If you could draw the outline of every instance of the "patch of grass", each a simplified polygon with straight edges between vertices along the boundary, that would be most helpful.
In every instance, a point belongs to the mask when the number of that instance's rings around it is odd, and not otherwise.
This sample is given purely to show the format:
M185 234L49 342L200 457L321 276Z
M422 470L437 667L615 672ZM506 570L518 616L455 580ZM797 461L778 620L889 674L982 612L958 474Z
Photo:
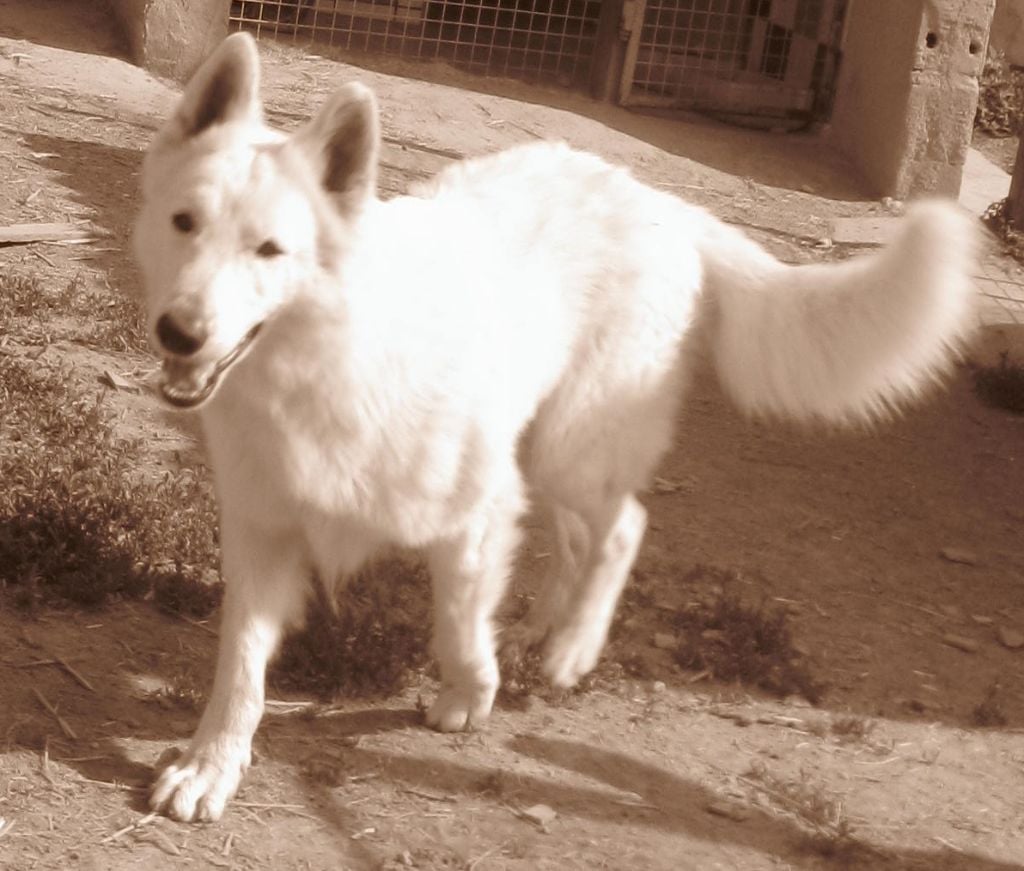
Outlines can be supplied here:
M1004 137L1019 134L1024 124L1024 72L1012 68L1005 57L990 49L979 82L979 99L974 124L975 129L995 137Z
M18 320L38 316L41 312L50 311L57 307L59 301L46 293L41 282L34 276L7 273L0 281L0 329L6 334L10 333Z
M77 387L70 371L13 355L0 355L0 406L4 412L0 454L0 582L14 591L15 601L28 608L45 601L59 600L95 607L117 597L138 597L146 594L169 569L181 575L200 577L215 561L215 516L209 483L193 474L149 476L139 470L140 445L117 437L103 401L103 391L89 392Z
M798 693L813 703L820 701L825 687L813 677L799 652L794 648L785 610L770 608L764 604L753 606L744 603L738 595L723 584L722 594L709 601L698 602L676 613L673 622L680 641L675 653L676 660L684 669L708 671L718 680L753 685L779 696ZM728 583L730 573L699 566L695 570L696 575L712 572Z
M304 630L288 636L271 671L271 681L279 687L311 691L322 699L390 694L403 688L413 674L427 664L431 621L428 577L424 567L398 557L373 564L342 585L337 603L331 602L322 585L315 585L316 592L309 603Z
M1009 362L1007 354L1003 353L997 366L978 367L973 374L973 381L976 394L988 405L1018 414L1024 414L1024 365Z
M500 644L498 655L501 677L497 700L504 709L527 711L535 699L540 699L551 705L570 707L582 696L601 686L612 686L626 673L622 663L614 659L612 654L603 656L594 670L585 675L571 688L557 688L552 686L542 671L544 641L525 649L517 644Z
M143 351L149 347L145 321L145 316L141 305L135 298L119 293L113 293L110 297L102 300L100 305L101 317L93 320L91 330L85 337L87 342L101 348L118 352Z
M26 345L48 346L62 333L61 318L65 320L77 287L77 282L73 280L54 287L33 275L8 272L0 276L0 339L14 338Z
M499 701L506 707L514 709L524 709L529 705L531 697L538 693L543 694L549 687L541 672L541 648L537 647L523 649L516 645L501 645L499 652L499 659L501 675L501 684L499 690Z
M33 341L40 332L48 336L58 318L74 318L76 323L75 339L91 346L121 352L142 350L148 345L144 315L137 300L125 294L89 289L86 281L78 275L53 287L35 275L9 273L0 277L0 335L21 334Z
M166 568L154 581L152 590L154 603L164 611L171 614L199 620L206 619L218 608L223 597L223 585L212 570L203 573L202 577L197 577L195 572L181 570L176 566Z

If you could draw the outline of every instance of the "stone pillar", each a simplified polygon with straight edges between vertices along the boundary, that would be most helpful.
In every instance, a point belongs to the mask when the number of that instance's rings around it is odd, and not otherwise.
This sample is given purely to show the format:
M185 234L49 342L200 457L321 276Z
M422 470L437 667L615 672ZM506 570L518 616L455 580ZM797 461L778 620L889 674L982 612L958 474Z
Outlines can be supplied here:
M833 142L855 163L877 194L902 198L925 194L957 196L971 135L978 94L978 80L984 60L989 27L996 0L850 0L832 126Z
M133 61L151 72L183 81L193 73L203 59L227 34L227 22L231 0L108 0L127 39Z

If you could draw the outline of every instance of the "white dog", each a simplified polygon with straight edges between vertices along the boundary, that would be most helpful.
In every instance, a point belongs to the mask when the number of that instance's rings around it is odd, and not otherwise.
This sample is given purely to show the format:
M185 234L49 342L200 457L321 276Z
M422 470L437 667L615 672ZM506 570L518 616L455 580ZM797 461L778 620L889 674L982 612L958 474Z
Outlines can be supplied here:
M158 777L151 803L182 820L218 818L240 781L263 708L265 667L287 625L300 620L311 577L340 580L387 543L422 548L432 571L442 688L426 719L442 731L471 728L488 717L499 681L491 619L509 573L527 490L549 519L556 542L551 573L528 628L547 639L545 672L556 685L570 686L595 665L645 528L645 510L636 499L668 445L684 385L688 344L704 335L726 390L747 412L840 423L877 418L917 395L944 372L972 323L972 224L950 205L915 207L890 248L851 262L790 268L708 214L565 145L537 144L454 166L415 196L380 202L374 194L379 135L375 98L364 86L346 85L307 126L288 138L264 126L258 94L258 59L251 38L235 34L204 64L146 157L137 242L154 342L163 357L162 396L173 406L199 408L220 501L225 598L220 650L211 699L188 751Z

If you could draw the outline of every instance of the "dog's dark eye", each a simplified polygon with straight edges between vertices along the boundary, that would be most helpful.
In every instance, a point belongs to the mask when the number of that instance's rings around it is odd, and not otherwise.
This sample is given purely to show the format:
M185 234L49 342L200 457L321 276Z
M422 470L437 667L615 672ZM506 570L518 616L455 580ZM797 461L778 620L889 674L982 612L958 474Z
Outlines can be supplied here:
M257 255L263 258L273 258L281 255L285 252L276 241L272 239L266 239L256 250Z
M195 222L193 216L188 212L177 212L172 217L172 223L176 230L184 234L191 233L195 228Z

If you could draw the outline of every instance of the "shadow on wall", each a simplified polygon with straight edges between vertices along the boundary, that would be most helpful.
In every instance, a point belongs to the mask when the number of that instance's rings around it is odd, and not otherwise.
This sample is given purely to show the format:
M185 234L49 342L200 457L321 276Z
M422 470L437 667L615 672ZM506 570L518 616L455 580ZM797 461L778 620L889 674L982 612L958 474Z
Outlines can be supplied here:
M127 43L113 14L101 3L90 0L0 0L0 12L4 18L0 28L0 36L12 39L18 39L66 50L128 59Z

